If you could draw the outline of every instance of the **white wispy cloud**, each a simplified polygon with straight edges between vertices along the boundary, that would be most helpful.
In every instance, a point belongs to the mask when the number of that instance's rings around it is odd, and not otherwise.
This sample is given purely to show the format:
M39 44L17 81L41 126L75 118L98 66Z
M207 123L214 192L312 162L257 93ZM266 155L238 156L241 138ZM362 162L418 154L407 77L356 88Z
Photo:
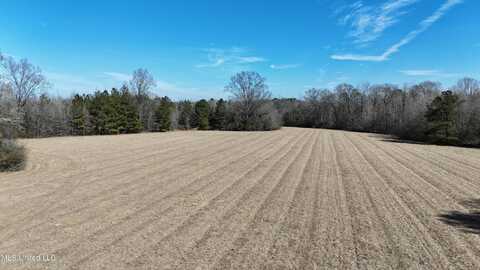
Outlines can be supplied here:
M256 63L268 61L265 58L253 56L248 56L246 57L236 57L236 60L238 60L238 63L242 64L243 63Z
M196 68L215 68L220 67L226 65L234 65L251 64L263 62L267 62L267 59L258 56L248 55L248 50L244 48L238 47L234 47L226 49L214 48L202 49L207 55L207 62L195 65Z
M436 22L444 16L450 9L459 4L463 2L463 0L448 0L443 3L441 7L436 10L432 15L420 22L419 26L414 30L410 32L403 38L398 42L386 50L383 54L379 55L360 55L354 54L332 55L331 58L335 60L339 60L346 61L344 60L355 61L368 61L377 62L386 61L393 54L399 51L400 48L406 45L415 39L419 35L427 30Z
M377 62L381 62L387 60L387 58L382 55L377 56L371 55L364 55L348 54L344 54L342 55L332 55L331 58L335 60L344 61L362 61Z
M116 72L103 72L103 75L105 75L116 81L121 82L125 82L131 80L132 76L133 75L127 74Z
M407 13L404 9L409 6L419 1L420 0L390 0L378 6L370 6L364 5L362 1L358 1L352 4L347 7L343 8L343 12L335 12L342 14L340 21L341 24L348 24L353 28L349 33L350 37L354 38L354 42L358 44L365 44L373 41L379 38L383 33L387 29L398 23L401 16L407 14Z
M76 93L91 93L96 90L109 89L113 87L118 87L123 83L131 79L131 75L119 72L103 72L96 75L88 76L75 75L66 73L50 72L43 72L53 87L51 88L58 96L67 96ZM162 96L166 95L173 99L178 100L189 98L199 99L213 97L222 97L223 92L221 87L211 88L203 88L191 87L182 83L172 82L161 79L156 79L156 87L151 91L157 95ZM212 89L221 89L217 91L212 91Z
M214 61L209 63L201 64L196 65L197 68L211 68L218 67L224 64L225 63L225 59L223 58L219 58L215 60Z
M95 90L100 89L104 89L107 85L102 81L85 77L66 73L50 72L49 71L43 73L52 86L52 88L58 92L58 94L70 94L74 92L82 92Z
M275 70L279 70L292 69L297 68L301 66L300 64L281 64L277 65L273 64L269 66L271 67L270 68Z
M193 87L185 85L182 83L174 83L162 80L156 80L156 86L155 92L157 95L164 96L166 95L175 100L192 99L200 99L215 98L224 97L224 92L222 91L222 87L213 87L209 88L201 87ZM219 91L214 91L215 88Z
M461 75L456 73L451 73L445 72L438 70L425 70L417 69L415 70L401 70L400 72L405 75L409 76L426 77L458 77Z

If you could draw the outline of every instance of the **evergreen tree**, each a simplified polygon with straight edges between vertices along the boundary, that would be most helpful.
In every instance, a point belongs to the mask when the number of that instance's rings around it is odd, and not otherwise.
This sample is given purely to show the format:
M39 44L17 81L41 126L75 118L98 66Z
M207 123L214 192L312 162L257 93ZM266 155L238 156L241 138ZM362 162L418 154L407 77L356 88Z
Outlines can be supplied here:
M197 126L199 130L208 130L209 128L209 122L210 106L208 102L204 99L203 99L195 103L194 112L194 116L195 126Z
M433 142L438 143L456 143L458 140L455 123L456 117L456 112L459 100L459 97L451 91L444 91L441 95L435 98L429 106L428 104L426 116L429 126L426 133L427 137Z
M180 128L185 129L190 129L191 127L191 122L193 111L193 107L191 102L187 100L186 100L179 103L179 107L180 113L178 121Z
M156 110L155 111L155 122L158 128L158 130L163 132L171 130L172 122L171 123L171 118L174 108L174 104L169 98L165 96L165 97L161 98L158 106Z
M124 117L121 113L121 97L120 93L117 89L113 88L109 96L107 92L106 102L103 109L106 115L106 125L105 123L106 130L106 134L120 134L125 130L125 126L121 125L125 122Z
M142 129L142 124L139 118L137 107L135 105L135 97L131 94L126 86L123 86L121 90L120 105L121 125L123 128L124 133L139 133Z
M88 111L86 108L86 101L84 97L77 94L73 97L70 108L71 122L71 126L73 135L87 135L87 121L88 121L87 117Z
M226 127L226 112L227 108L226 107L226 103L223 99L219 99L216 103L215 110L213 114L212 115L210 123L211 124L211 128L217 130L224 130Z
M93 133L97 135L102 135L109 134L111 126L108 122L111 121L111 111L109 103L109 99L110 99L108 91L105 90L104 92L98 91L91 97L91 101L89 103L88 109L92 119L91 123L92 125Z

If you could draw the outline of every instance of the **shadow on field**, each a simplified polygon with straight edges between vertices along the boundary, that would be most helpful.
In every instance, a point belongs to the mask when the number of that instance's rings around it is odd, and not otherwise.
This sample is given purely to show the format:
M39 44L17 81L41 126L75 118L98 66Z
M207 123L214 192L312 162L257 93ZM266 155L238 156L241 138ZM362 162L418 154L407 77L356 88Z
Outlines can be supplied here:
M404 144L424 145L437 146L448 146L465 148L469 148L476 149L480 148L480 145L476 144L463 144L451 141L451 142L446 141L442 142L441 141L437 142L417 141L405 139L402 139L392 135L376 134L370 135L368 135L368 137L376 139L380 141L385 142Z
M406 140L390 137L391 138L386 137L386 138L381 139L381 141L386 142L396 143L409 144L425 145L429 145L428 143L416 141Z
M383 142L399 143L406 144L413 144L424 145L428 145L428 143L419 141L415 141L411 140L401 139L392 135L378 134L369 134L368 137L376 139Z
M451 211L445 214L439 215L440 220L446 224L452 226L459 228L462 232L469 233L480 234L480 199L474 199L476 200L471 200L461 203L470 210L467 212Z

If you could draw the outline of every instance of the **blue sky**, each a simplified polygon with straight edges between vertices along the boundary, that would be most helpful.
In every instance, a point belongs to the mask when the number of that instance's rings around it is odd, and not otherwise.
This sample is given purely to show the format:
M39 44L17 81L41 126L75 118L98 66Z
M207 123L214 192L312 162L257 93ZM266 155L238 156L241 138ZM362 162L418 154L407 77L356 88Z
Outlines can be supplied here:
M51 83L50 93L67 96L74 92L88 92L120 85L134 69L142 67L149 69L157 81L156 94L170 96L176 99L186 98L225 97L223 89L231 75L242 70L254 70L267 77L270 88L275 97L301 97L306 89L312 87L332 87L341 81L357 85L364 83L413 83L428 79L439 81L448 87L464 75L480 79L480 0L378 0L348 1L344 0L262 1L247 0L237 1L221 0L199 1L129 1L115 0L93 1L44 1L0 0L0 52L19 58L26 58L40 66Z

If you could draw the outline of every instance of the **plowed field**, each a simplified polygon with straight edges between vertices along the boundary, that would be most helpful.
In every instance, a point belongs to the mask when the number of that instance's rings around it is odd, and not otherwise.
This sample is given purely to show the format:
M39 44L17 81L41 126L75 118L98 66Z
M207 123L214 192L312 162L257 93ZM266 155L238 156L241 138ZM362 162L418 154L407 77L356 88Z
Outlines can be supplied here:
M25 140L21 141L29 150L29 162L25 172L0 173L0 253L5 259L7 255L54 255L56 260L48 262L0 262L0 269L354 269L480 269L480 150L415 144L393 141L378 135L327 130L284 128L273 132L201 132L195 131L115 136L72 137Z

